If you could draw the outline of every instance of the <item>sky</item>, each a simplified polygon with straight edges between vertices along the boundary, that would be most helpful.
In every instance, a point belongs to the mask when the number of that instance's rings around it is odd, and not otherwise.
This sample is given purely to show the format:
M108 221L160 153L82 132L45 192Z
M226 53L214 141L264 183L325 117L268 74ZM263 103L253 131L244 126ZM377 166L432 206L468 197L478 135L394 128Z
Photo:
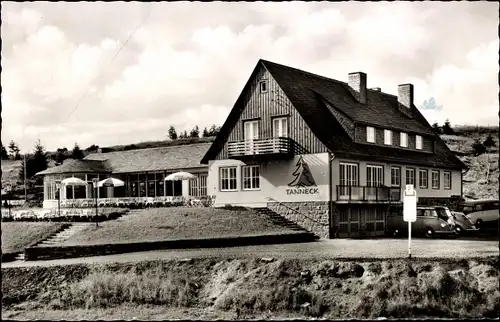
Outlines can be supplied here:
M101 147L165 139L171 124L179 131L216 124L222 125L259 59L265 59L346 82L348 73L362 71L367 74L367 87L381 87L384 92L397 95L397 84L414 83L415 102L430 123L448 120L453 124L498 125L498 2L295 2L267 3L257 2L213 3L173 2L155 3L113 2L2 2L2 141L5 146L11 139L19 144L22 152L31 151L38 138L49 152L64 147L71 149L76 141L83 149L95 143Z

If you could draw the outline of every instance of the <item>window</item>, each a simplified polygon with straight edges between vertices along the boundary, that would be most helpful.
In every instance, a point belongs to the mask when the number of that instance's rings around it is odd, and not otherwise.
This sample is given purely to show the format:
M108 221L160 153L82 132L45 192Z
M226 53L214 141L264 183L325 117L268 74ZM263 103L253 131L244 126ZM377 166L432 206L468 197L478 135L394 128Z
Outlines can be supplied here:
M288 135L288 131L287 118L285 117L280 117L278 118L274 118L273 121L273 137L287 137Z
M415 169L411 168L406 168L406 185L415 185Z
M382 186L384 181L383 178L383 167L381 166L376 166L368 165L367 168L367 186L370 187L378 187Z
M198 178L193 179L189 180L189 195L192 196L199 196Z
M251 166L244 166L242 167L243 185L243 190L259 190L260 188L260 166L258 165L253 165Z
M417 149L421 150L422 148L422 137L418 135L416 135L416 149Z
M431 174L432 176L432 188L435 189L439 189L440 187L440 174L439 170L432 170Z
M223 191L236 191L237 189L236 167L227 167L225 168L220 168L220 190Z
M358 165L356 164L344 163L340 163L340 185L343 186L357 186L358 184Z
M375 129L372 127L368 127L366 128L367 134L367 142L374 143L375 143Z
M190 196L194 196L199 197L208 195L207 194L207 174L198 174L196 179L193 179L189 181L190 185L189 189L190 193Z
M387 145L392 145L393 141L392 135L392 131L390 130L384 130L384 144Z
M444 189L451 189L452 187L451 176L451 172L447 171L445 171L444 174Z
M259 82L260 93L266 93L268 91L267 80L264 80Z
M419 169L419 187L423 189L427 189L428 187L428 170L426 169Z
M408 147L407 133L401 132L400 135L400 146L403 147Z
M401 168L399 167L391 167L391 186L394 186L399 187L401 184Z

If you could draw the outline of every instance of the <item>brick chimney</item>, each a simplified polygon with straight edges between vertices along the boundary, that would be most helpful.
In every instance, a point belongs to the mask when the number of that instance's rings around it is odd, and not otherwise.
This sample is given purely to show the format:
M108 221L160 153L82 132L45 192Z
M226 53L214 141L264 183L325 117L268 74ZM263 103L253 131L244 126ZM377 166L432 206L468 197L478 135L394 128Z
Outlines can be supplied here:
M398 100L400 108L403 112L409 116L413 116L413 109L414 93L414 89L412 84L400 84L402 85L398 85Z
M348 76L348 84L351 89L355 92L355 96L357 100L361 103L365 104L367 99L367 86L366 88L367 80L367 76L365 73L361 72L356 72L354 73L349 73Z

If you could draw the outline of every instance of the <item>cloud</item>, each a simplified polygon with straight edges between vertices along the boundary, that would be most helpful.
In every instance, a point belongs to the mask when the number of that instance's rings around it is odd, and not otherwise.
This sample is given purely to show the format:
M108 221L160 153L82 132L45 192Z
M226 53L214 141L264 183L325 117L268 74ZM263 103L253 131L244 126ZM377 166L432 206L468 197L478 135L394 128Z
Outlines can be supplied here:
M67 3L22 3L4 2L2 14L3 59L2 64L3 141L15 140L25 149L30 149L39 137L50 151L63 146L71 147L76 140L83 148L92 145L130 144L142 140L164 139L171 124L181 131L223 123L259 58L263 58L337 79L346 81L348 72L361 71L368 73L368 87L381 87L383 91L396 95L398 84L410 82L415 85L415 102L431 123L449 118L452 124L465 123L498 124L498 67L497 6L493 3L328 3L324 2L260 3ZM137 28L149 11L149 17L117 55L132 31ZM428 104L431 97L436 104Z

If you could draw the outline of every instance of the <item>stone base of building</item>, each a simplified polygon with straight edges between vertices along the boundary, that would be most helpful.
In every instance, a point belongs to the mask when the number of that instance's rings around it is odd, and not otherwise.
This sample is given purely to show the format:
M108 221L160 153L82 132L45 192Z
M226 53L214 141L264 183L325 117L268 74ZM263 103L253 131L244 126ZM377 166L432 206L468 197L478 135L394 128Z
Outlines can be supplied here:
M293 202L283 203L272 202L267 203L267 207L271 210L282 216L288 220L294 222L305 229L313 233L321 238L329 238L330 233L329 220L329 215L328 202Z

